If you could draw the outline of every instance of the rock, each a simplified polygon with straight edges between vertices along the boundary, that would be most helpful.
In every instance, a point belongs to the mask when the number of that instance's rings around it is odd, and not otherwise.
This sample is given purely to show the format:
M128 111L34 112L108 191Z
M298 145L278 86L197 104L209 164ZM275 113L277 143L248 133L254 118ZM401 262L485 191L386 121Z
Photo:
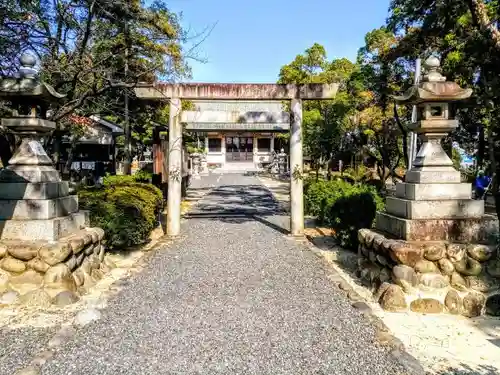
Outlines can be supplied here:
M419 272L420 273L437 273L440 271L439 270L435 263L432 262L428 260L422 259L415 264L415 271Z
M75 255L74 255L69 258L69 259L65 261L65 263L72 272L77 266L77 259Z
M446 255L446 246L443 244L428 244L430 245L425 245L423 246L424 250L424 258L430 261L437 261L445 257Z
M41 273L45 273L50 267L49 265L39 258L35 258L33 259L32 259L26 263L27 267Z
M81 268L77 268L72 274L74 281L78 288L84 284L84 272Z
M88 309L84 310L83 310L79 312L76 316L74 320L74 324L80 326L84 326L94 321L96 321L100 319L101 318L101 314L99 310L91 308Z
M379 301L381 297L385 292L392 284L391 284L388 282L383 282L374 294L373 296L374 300L378 302ZM113 284L116 285L116 284L117 283Z
M344 291L348 291L352 289L350 285L346 282L344 281L342 281L337 284L339 285L337 285L340 290Z
M466 276L465 279L469 288L477 291L486 293L499 288L498 282L494 279L487 275L482 274L479 276Z
M100 264L99 269L104 273L102 274L106 274L110 272L111 270L104 262Z
M97 255L97 257L100 252L100 246L101 245L97 244L95 246L94 244L93 253L93 254Z
M76 259L77 267L81 266L82 263L85 258L85 254L86 253L83 252L79 253L76 257Z
M475 292L471 292L466 295L463 300L463 315L467 317L475 317L480 316L485 303L485 297L481 294Z
M45 273L44 280L46 286L55 289L59 289L72 291L76 291L76 285L70 270L66 265L61 263L52 267Z
M32 307L37 307L46 308L51 305L51 298L48 293L41 289L37 289L29 292L21 296L20 299L21 304Z
M93 278L98 281L102 279L104 276L104 275L100 269L96 268L97 269L92 269L91 274L92 278Z
M61 307L75 303L79 301L79 296L75 293L71 291L62 291L55 296L54 301L54 305Z
M105 249L103 245L100 245L100 250L98 255L99 259L99 261L100 263L104 261L105 253Z
M8 285L10 279L9 275L2 272L0 272L0 293L2 293L1 288Z
M11 288L17 292L22 295L41 287L43 283L43 276L35 271L30 269L21 274L14 276L10 277L10 284Z
M31 363L35 366L40 367L44 365L45 365L46 362L52 358L54 354L53 352L49 350L45 350L37 355L32 361Z
M486 270L488 274L496 278L500 278L500 259L494 259L487 263Z
M407 310L407 305L404 292L403 292L402 288L396 285L390 285L385 291L380 298L379 302L382 308L387 311L394 312L398 312Z
M392 268L392 280L397 284L404 288L409 285L410 286L416 286L418 283L418 278L415 270L411 267L403 265L398 265Z
M95 285L95 281L90 275L90 274L84 272L83 274L84 278L84 282L83 286L87 289L88 289L94 286Z
M85 273L90 274L92 267L91 268L91 263L89 259L90 258L85 258L82 263L80 267Z
M353 302L352 305L355 309L359 310L363 313L367 314L371 314L372 310L371 308L366 302L362 301L355 301L357 302Z
M98 255L94 254L88 258L90 262L91 268L92 269L98 269L100 264L99 257Z
M376 257L376 261L383 266L388 266L389 264L386 258L382 255L377 255Z
M40 245L32 244L28 243L22 244L24 243L20 243L15 245L13 244L8 246L8 253L13 257L21 260L28 261L34 258L38 255L38 252Z
M485 306L485 313L492 316L500 316L500 294L496 294L487 298Z
M76 329L72 326L65 326L61 328L47 344L48 348L50 349L54 349L68 342L76 333Z
M408 243L402 241L400 242L395 242L393 243L389 252L391 259L400 264L407 265L413 268L418 261L423 259L423 249L411 247Z
M3 258L0 262L0 267L6 271L14 273L21 273L25 271L26 269L26 263L22 261L8 256Z
M495 254L496 250L495 246L490 246L478 244L468 244L466 250L467 250L467 254L472 258L480 262L484 262L488 260Z
M82 238L84 242L84 246L86 246L94 242L92 238L92 234L90 233L87 233L83 234Z
M443 304L439 301L435 299L429 298L424 298L420 299L416 299L410 303L410 310L414 312L431 314L442 313L444 308Z
M98 237L98 241L104 240L103 239L105 234L104 230L98 227L94 227L93 229L92 227L93 231L95 231L97 233Z
M97 232L91 228L87 230L91 236L91 243L95 243L99 242L99 237ZM359 232L358 234L358 240L359 238Z
M62 243L58 242L53 244L48 244L42 247L39 252L39 255L41 259L51 266L53 266L66 260L72 253L72 251L68 243Z
M375 252L383 252L384 250L382 246L383 242L385 241L385 237L383 235L377 234L374 237L372 247Z
M372 231L368 229L367 230L364 237L364 243L367 248L371 248L372 246L375 235L376 234Z
M455 267L456 271L463 275L470 276L476 276L480 274L482 270L482 266L481 265L478 261L467 256L464 256L460 261L453 263L454 267Z
M68 240L68 244L73 254L77 254L83 250L85 245L84 239L83 238L78 236L79 237L74 237Z
M88 246L87 246L84 251L85 255L89 256L90 255L94 252L94 247L98 245L94 245L92 244Z
M356 292L354 290L350 290L347 295L348 299L354 302L361 301L362 299L360 295Z
M448 276L452 274L455 270L455 269L452 262L448 259L444 258L438 261L438 266L442 274Z
M436 273L424 273L426 274L421 274L419 277L419 284L426 287L436 289L440 289L445 288L449 286L449 283L448 278L440 274Z
M13 291L11 291L4 293L0 298L0 306L3 305L13 305L19 303L19 295L17 292Z
M377 254L375 252L371 251L370 253L369 251L368 258L372 263L376 263L377 261Z
M457 315L461 313L463 308L463 303L461 298L457 291L453 290L449 290L447 294L446 295L445 300L444 302L448 312L451 314Z
M380 284L382 284L391 280L391 271L387 268L382 268L379 275L379 280Z
M455 272L451 275L450 282L451 286L456 289L462 291L466 291L467 289L467 283L466 281L459 273Z
M1 258L5 257L8 253L7 251L7 247L3 245L0 245L0 258Z
M449 259L453 262L458 262L462 260L466 253L466 249L465 245L461 244L448 244L447 247L447 255Z

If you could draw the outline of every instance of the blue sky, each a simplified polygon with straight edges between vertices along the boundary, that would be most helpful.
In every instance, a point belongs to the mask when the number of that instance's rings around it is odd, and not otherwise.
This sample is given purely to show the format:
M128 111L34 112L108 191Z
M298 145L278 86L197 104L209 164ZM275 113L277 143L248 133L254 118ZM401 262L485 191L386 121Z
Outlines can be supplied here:
M325 46L329 59L345 57L355 59L357 51L364 43L364 36L367 32L384 24L389 4L389 0L212 0L168 0L171 10L183 13L183 25L194 35L201 33L206 29L214 28L207 37L195 50L197 57L205 59L206 63L190 62L193 70L193 82L224 82L271 83L276 81L281 66L290 62L299 54L316 42ZM199 38L191 40L191 44L202 41Z

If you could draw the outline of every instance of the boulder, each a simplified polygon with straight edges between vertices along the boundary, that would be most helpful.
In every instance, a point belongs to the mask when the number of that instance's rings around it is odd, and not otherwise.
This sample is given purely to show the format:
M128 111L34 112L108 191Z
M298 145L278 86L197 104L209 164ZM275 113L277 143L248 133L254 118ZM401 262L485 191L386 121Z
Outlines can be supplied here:
M5 257L8 253L7 248L6 246L0 244L0 258L1 258Z
M430 261L437 261L445 257L446 255L446 248L445 244L425 244L427 245L423 245L424 251L424 258Z
M49 265L39 258L34 258L26 263L27 267L41 273L45 273L50 267Z
M46 287L54 289L59 289L63 290L76 291L76 285L71 273L70 269L66 265L61 263L49 268L44 276L44 280Z
M92 243L96 243L99 242L99 237L97 232L91 228L89 229L87 229L89 234L91 235L91 241ZM358 240L359 238L359 232L358 234Z
M40 288L43 283L43 276L37 272L33 270L29 269L21 274L11 277L9 283L11 288L16 291L21 295Z
M382 245L386 238L383 235L379 234L375 234L373 241L372 247L375 252L383 252L384 250L382 246Z
M37 289L29 292L25 294L20 297L20 303L27 306L31 307L35 307L46 308L50 306L52 301L50 295L45 291L41 289Z
M488 275L483 273L479 276L466 276L465 279L469 288L476 291L486 293L498 289L499 285L497 281Z
M381 297L390 286L393 285L388 282L383 282L379 287L375 293L374 293L373 297L375 301L380 301L380 299Z
M466 246L462 244L448 244L447 247L447 255L449 259L453 262L458 262L462 260L466 253Z
M448 259L444 258L438 261L438 266L442 274L448 276L452 274L455 270L455 269L452 262Z
M79 287L83 285L84 283L84 273L82 269L81 268L77 268L72 274L74 280L77 287Z
M389 252L391 259L400 264L406 265L412 267L414 267L417 262L423 259L423 249L413 247L407 243L403 241L394 242Z
M26 270L26 266L25 262L22 261L9 256L3 258L0 262L0 266L3 270L14 273L21 273L25 271Z
M98 268L94 269L92 269L91 274L92 278L93 278L97 281L101 280L104 276L103 272Z
M448 312L452 314L457 315L461 313L463 308L463 304L462 299L458 293L458 292L452 289L448 291L446 295L445 300L444 302Z
M480 263L476 260L468 256L464 256L460 261L456 262L453 263L454 266L456 271L463 275L470 276L476 276L480 274L482 270L482 267Z
M484 262L488 260L494 255L496 251L496 247L494 246L490 246L478 244L468 244L466 250L467 250L467 254L472 258L480 262Z
M77 257L74 255L64 262L68 267L72 272L77 266Z
M387 268L382 268L379 275L379 283L382 284L391 280L391 271Z
M39 255L42 260L51 266L55 266L55 265L64 261L73 253L68 243L56 242L58 243L44 245L39 251Z
M420 284L425 287L436 289L440 289L445 288L449 286L449 282L448 278L440 274L436 273L427 273L423 274L419 274L419 283Z
M100 263L104 261L105 253L105 248L102 244L98 246L100 247L100 248L98 256L99 257L99 261Z
M460 291L466 291L468 286L466 281L459 273L455 272L451 275L450 280L450 285L454 288Z
M367 248L371 248L372 246L375 234L373 231L369 230L367 230L364 236L364 243ZM101 237L100 241L102 239Z
M53 301L53 304L57 306L62 307L78 302L80 298L77 294L71 291L62 291L56 295Z
M11 305L18 304L19 302L19 293L18 293L14 291L8 291L0 296L0 306L3 305Z
M443 304L439 301L435 299L429 298L422 298L414 300L410 304L410 310L414 312L432 314L442 313L444 308Z
M83 310L77 313L74 320L74 324L80 326L84 326L101 318L101 314L99 310L91 308L88 309L84 310Z
M39 244L26 242L24 243L21 242L19 243L9 245L8 249L8 253L13 257L21 260L28 261L36 257L38 253L40 246Z
M97 245L91 244L87 246L84 250L85 255L89 256L89 255L93 254L95 246L99 246Z
M467 317L476 317L481 315L483 308L485 304L485 296L479 293L471 292L466 295L463 300L463 315Z
M94 242L91 233L84 233L82 236L82 238L84 242L84 246L86 246ZM96 240L95 242L97 242Z
M492 316L500 316L500 294L496 294L487 298L485 305L485 313Z
M395 285L390 285L385 291L380 298L379 302L382 308L387 311L393 312L397 312L406 311L408 307L403 289L399 286Z
M404 289L408 286L416 286L418 283L418 278L415 270L411 267L403 265L398 265L392 268L392 279L396 284L402 286Z
M70 247L73 254L76 254L83 250L85 245L84 239L80 236L76 236L69 239L68 242L69 247Z
M422 259L417 262L414 267L416 272L423 273L438 273L439 271L438 266L437 268L436 264L431 261L424 259Z

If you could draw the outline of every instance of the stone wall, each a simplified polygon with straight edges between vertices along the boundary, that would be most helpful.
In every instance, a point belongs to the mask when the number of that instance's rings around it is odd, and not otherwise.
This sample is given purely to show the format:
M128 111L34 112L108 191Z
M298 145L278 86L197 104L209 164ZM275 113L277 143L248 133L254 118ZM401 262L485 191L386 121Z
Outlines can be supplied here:
M105 274L111 267L110 262L105 260L105 247L103 243L104 231L100 228L85 228L69 236L53 242L37 241L24 241L4 240L0 241L0 294L4 298L0 299L0 304L6 303L5 295L11 296L6 300L18 299L22 302L30 303L32 299L59 304L64 299L75 300Z
M437 242L413 242L391 239L378 232L362 228L358 233L359 243L358 276L362 279L364 284L372 289L375 298L387 311L409 311L433 313L447 312L472 317L480 315L484 312L494 315L500 315L500 262L496 247L482 244L472 244Z

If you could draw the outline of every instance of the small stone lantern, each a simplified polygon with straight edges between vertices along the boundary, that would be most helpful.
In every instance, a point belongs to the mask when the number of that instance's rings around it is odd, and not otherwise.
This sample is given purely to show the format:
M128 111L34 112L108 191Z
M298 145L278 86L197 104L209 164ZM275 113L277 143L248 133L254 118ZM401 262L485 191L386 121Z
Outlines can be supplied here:
M454 114L450 107L450 103L463 100L469 98L472 93L472 89L462 89L456 82L446 81L446 77L442 76L439 71L440 63L436 57L430 57L425 62L424 67L428 70L420 84L411 88L402 96L394 98L400 104L412 104L417 106L417 121L409 126L412 131L418 133L423 142L422 146L413 162L412 167L406 174L406 182L412 183L460 183L460 173L454 169L453 163L441 146L441 139L458 127L458 121L454 118Z

